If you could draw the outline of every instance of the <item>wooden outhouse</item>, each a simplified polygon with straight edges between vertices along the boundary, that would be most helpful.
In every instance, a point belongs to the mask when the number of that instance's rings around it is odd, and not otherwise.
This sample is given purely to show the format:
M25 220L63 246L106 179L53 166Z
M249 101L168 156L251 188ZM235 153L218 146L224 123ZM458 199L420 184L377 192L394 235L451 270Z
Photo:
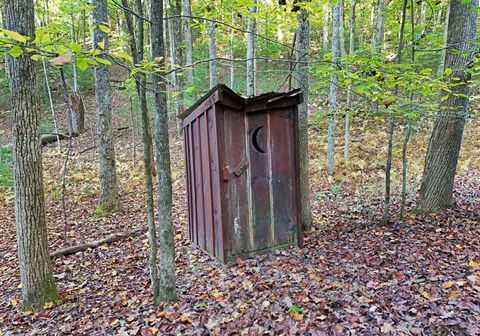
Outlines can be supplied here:
M216 86L180 116L184 133L189 232L190 238L196 245L221 261L227 263L241 257L251 256L266 250L301 243L302 235L300 217L300 206L297 109L303 95L297 90L286 93L270 93L251 98L243 98L224 85Z

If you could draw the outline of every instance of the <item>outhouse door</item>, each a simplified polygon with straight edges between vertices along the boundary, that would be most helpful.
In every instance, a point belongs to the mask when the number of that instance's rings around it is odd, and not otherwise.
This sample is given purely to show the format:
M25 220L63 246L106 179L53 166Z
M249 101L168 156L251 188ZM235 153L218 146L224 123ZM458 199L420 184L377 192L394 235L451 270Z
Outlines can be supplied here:
M246 254L285 245L290 245L297 242L297 230L298 220L296 216L297 212L296 167L296 161L294 148L295 140L294 114L291 107L272 111L242 113L234 112L225 114L225 129L226 169L228 174L227 183L229 211L231 258L239 255Z

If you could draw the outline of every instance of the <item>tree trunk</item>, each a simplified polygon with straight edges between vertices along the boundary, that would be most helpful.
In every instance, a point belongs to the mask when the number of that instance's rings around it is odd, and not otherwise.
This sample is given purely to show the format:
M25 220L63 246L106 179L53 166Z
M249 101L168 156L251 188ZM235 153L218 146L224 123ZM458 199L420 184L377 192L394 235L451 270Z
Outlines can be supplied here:
M440 103L440 110L437 115L426 156L419 201L418 210L422 212L432 212L441 211L452 206L452 197L454 181L466 117L470 90L468 83L471 77L467 70L474 58L475 48L475 39L477 27L477 11L471 7L478 6L478 0L467 2L460 0L451 0L450 8L445 61L445 68L452 69L452 74L445 78L452 93L443 92L443 95L448 95L445 101Z
M170 166L170 154L168 124L168 118L165 93L166 85L162 76L162 71L152 73L153 88L155 92L155 138L157 161L158 193L158 197L159 235L159 255L160 259L159 272L159 301L171 301L176 299L175 278L175 259L174 236L172 217L172 186ZM156 59L160 69L164 69L165 65L165 50L163 34L163 0L151 0L150 14L151 24L151 45L152 59Z
M345 33L345 21L344 23L345 9L344 0L340 0L340 16L339 37L340 55L342 59L346 56L346 52Z
M153 175L154 163L152 155L153 154L150 130L150 122L148 114L148 110L145 87L145 75L142 73L135 73L136 85L140 106L142 130L143 155L144 175L144 183L146 195L146 203L147 223L150 249L149 258L149 267L152 290L155 302L159 301L159 281L157 269L157 233L155 225L154 216L153 185ZM129 43L133 60L135 64L139 63L139 53L136 42L131 14L126 9L124 12L127 29L129 36ZM128 9L128 0L122 0L122 6Z
M447 3L444 31L443 47L445 48L442 52L439 66L438 71L439 73L443 73L444 69L445 61L445 56L447 43L448 29L449 24L450 8L450 2Z
M385 19L384 14L385 4L385 0L378 0L377 13L377 21L375 37L374 42L374 48L375 52L379 53L381 52L384 39L384 25Z
M208 28L207 26L208 31L209 41L209 56L210 60L209 65L209 80L210 88L212 88L216 85L218 81L217 79L216 58L216 51L215 28L215 23L213 22L208 22Z
M230 89L235 90L234 86L235 74L235 65L233 60L234 58L234 45L235 31L233 28L230 33L229 45L229 49L230 49L229 55L232 60L230 63L229 69ZM236 13L232 12L232 21L231 23L233 27L235 24L235 14Z
M345 143L344 148L344 161L347 162L349 161L350 144L350 114L352 110L352 97L354 89L353 83L351 83L347 91L347 98L346 107L345 122L344 139ZM357 0L351 0L350 22L349 37L349 53L353 53L355 49L355 28L356 18L355 13L357 2Z
M176 68L182 64L182 45L183 45L181 32L182 28L180 17L176 17L169 21L169 32L171 36L170 42L171 52L172 66ZM173 84L176 95L173 99L174 104L175 119L177 123L177 128L179 132L181 125L180 119L175 117L180 114L183 109L183 87L182 78L176 70L172 74ZM180 16L182 9L182 0L173 0L171 6L173 9L173 16Z
M104 64L99 64L95 66L95 94L97 121L97 132L100 142L98 149L100 177L100 199L96 214L100 216L107 214L121 211L116 171L115 152L111 126L112 114L109 82L110 74L109 66ZM94 22L93 33L93 48L104 52L108 52L108 35L97 26L102 25L109 26L107 0L94 0L93 18Z
M147 101L146 90L146 76L142 73L138 73L139 83L137 83L137 89L139 93L140 104L141 110L141 119L146 118L145 128L147 139L149 144L151 169L150 169L153 176L156 176L155 162L154 158L153 147L153 141L151 125L151 119L149 114ZM144 58L144 20L137 17L135 17L135 33L136 47L138 59L138 63L142 62ZM144 17L144 12L143 7L142 0L135 0L135 11L142 17ZM143 90L139 89L143 87Z
M137 49L138 53L138 58L141 62L144 58L144 20L135 16L135 32ZM142 0L135 0L135 12L141 16L143 17L144 16Z
M44 204L42 157L39 133L40 100L37 94L35 66L28 52L24 50L23 54L15 58L6 53L6 60L7 72L10 82L13 113L13 143L15 206L17 242L23 305L24 308L42 309L45 303L59 299L51 269L48 246ZM32 0L4 0L4 16L5 28L29 37L33 41L35 32L34 21L34 4Z
M337 105L338 77L336 72L332 73L329 91L329 108L328 123L327 146L327 171L328 175L333 175L335 171L335 162L334 158L335 152L335 133L336 113ZM333 71L336 71L339 53L339 37L340 15L340 2L344 0L339 0L334 6L333 10L332 43L332 57L331 59Z
M72 42L76 42L75 39L75 23L73 11L73 4L71 4L70 7L70 37ZM73 57L72 67L73 75L73 90L76 94L78 91L78 79L77 68L75 60L75 54Z
M185 46L185 52L186 64L189 65L193 63L193 44L191 24L191 19L187 17L188 18L184 18L183 22ZM187 69L187 85L189 88L193 88L195 84L194 81L194 68L192 67ZM191 16L191 7L190 0L183 0L182 4L183 6L183 15L187 16Z
M328 49L329 35L329 4L327 3L323 5L323 9L324 13L323 17L322 36L324 53L326 53Z
M299 136L299 143L300 153L299 157L300 165L300 169L301 217L304 230L309 230L312 226L310 197L309 174L308 127L308 112L309 82L308 69L310 41L310 26L308 18L308 12L303 8L297 16L298 24L296 42L296 87L301 89L305 100L300 104L298 112Z
M249 7L250 16L247 19L247 32L246 36L247 52L247 62L246 66L247 68L246 79L246 95L250 97L255 95L255 51L255 37L254 33L255 31L256 21L253 16L256 12L256 6L254 5Z
M391 191L391 173L393 158L393 147L394 133L396 122L394 111L390 109L389 118L389 125L387 133L388 135L387 158L385 170L385 187L384 210L382 221L385 224L390 221ZM403 0L401 19L400 29L399 36L397 58L397 62L399 65L402 61L403 45L404 31L406 20L407 0ZM398 96L398 85L396 85L394 90L395 92L395 96Z

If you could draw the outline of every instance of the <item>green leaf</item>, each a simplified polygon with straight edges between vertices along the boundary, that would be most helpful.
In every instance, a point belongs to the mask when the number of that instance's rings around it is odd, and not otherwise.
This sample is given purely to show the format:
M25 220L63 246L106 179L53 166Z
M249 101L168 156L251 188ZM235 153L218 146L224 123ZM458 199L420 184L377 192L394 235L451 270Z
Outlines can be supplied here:
M450 76L452 73L452 69L450 68L448 68L444 70L444 73L446 76Z
M111 62L103 58L95 58L96 61L101 64L109 65L113 64Z
M304 308L299 307L295 305L293 305L288 308L288 312L295 311L293 312L299 313L303 312Z
M420 72L420 74L425 75L430 75L432 73L432 69L430 68L424 68L426 69L422 69Z
M117 53L116 52L116 56L126 60L131 64L133 64L133 60L132 56L131 56L128 54L124 52L121 51Z
M443 102L447 100L449 96L449 94L447 94L441 97L441 102Z
M82 53L81 52L81 48L80 44L73 42L72 41L69 45L70 49L74 52L78 54Z
M108 26L100 24L98 26L99 29L108 34L108 32L109 34L111 30Z
M16 32L4 29L1 29L1 32L10 38L16 41L24 43L25 42L28 40L28 37L22 35Z
M82 71L84 71L88 68L88 64L87 59L83 57L78 57L80 58L77 58L75 62L76 62L77 67Z
M11 48L8 53L13 57L15 58L20 56L23 52L23 50L22 48L18 46L15 46Z

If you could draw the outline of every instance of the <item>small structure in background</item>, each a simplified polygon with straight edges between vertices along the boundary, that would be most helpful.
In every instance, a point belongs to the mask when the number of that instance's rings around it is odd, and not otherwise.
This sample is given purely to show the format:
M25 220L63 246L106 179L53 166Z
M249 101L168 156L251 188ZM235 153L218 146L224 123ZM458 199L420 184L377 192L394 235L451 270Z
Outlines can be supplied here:
M189 230L190 238L196 245L224 263L234 261L239 257L248 257L267 250L302 243L300 207L297 126L297 107L303 98L298 89L287 93L269 93L251 98L243 98L224 85L218 84L196 103L180 116L183 120L185 151Z

